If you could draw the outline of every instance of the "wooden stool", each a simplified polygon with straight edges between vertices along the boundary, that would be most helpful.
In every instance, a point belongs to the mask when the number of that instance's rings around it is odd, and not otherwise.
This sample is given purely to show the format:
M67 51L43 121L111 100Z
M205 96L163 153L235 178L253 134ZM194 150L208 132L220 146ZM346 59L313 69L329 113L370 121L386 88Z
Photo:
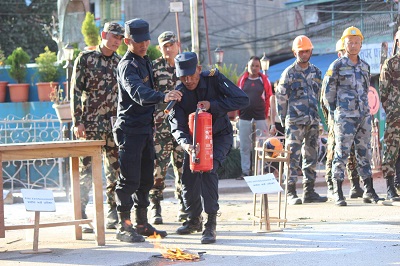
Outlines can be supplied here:
M259 211L257 214L257 194L254 194L253 203L253 226L255 225L255 221L258 221L259 225L259 232L267 232L282 231L282 229L276 230L271 230L271 222L277 222L277 225L279 228L282 222L285 229L287 218L286 219L287 212L287 182L285 182L284 195L285 199L283 209L283 218L281 214L282 210L282 192L278 192L278 212L276 217L271 217L269 213L269 209L268 194L261 194ZM259 174L264 176L264 167L266 162L279 162L279 170L278 181L279 185L283 185L283 176L284 164L288 169L289 173L290 149L281 151L268 149L266 147L266 141L264 141L261 147L255 147L254 150L255 157L254 162L254 171L255 175ZM282 154L275 158L269 157L267 154L271 152L278 152ZM265 226L265 230L262 230L263 222Z

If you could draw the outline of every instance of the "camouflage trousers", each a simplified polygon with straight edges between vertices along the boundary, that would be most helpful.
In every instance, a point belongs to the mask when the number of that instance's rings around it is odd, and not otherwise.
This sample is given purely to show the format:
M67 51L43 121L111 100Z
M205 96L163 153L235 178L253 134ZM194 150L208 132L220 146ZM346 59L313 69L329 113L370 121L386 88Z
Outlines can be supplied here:
M399 155L400 143L400 120L397 118L392 121L386 120L386 129L384 135L385 149L383 157L382 166L382 170L384 178L396 176L396 163L398 159Z
M292 124L288 124L285 128L285 145L287 150L290 145L291 156L290 154L290 168L289 166L290 176L286 169L285 176L289 176L288 184L295 184L298 179L297 169L301 168L300 167L300 157L302 157L302 163L301 167L303 174L303 183L307 183L315 181L316 176L316 168L318 157L319 129L319 125L308 125Z
M326 173L325 178L327 182L331 180L332 180L332 164L334 156L335 142L334 125L334 121L332 120L330 115L329 114L328 121L328 140L327 145L326 168ZM356 160L355 156L354 143L353 143L350 150L350 155L348 159L348 161L346 165L347 175L349 179L358 178L358 173L356 169Z
M351 146L354 144L356 157L358 174L364 180L372 176L371 163L371 116L370 115L363 117L347 117L335 118L334 127L335 142L336 144L334 150L334 156L332 164L332 175L334 180L344 180L345 165L350 155Z
M115 205L115 198L114 193L117 180L119 174L118 151L118 147L115 145L112 133L101 132L93 131L86 131L86 140L105 140L106 144L102 148L103 159L105 175L106 179L106 189L107 203L111 205ZM91 157L80 157L79 162L80 180L81 202L83 206L86 206L89 200L89 193L92 187L92 166Z
M180 199L182 192L182 184L181 180L182 174L182 168L184 155L184 151L182 147L176 142L171 133L167 132L156 132L154 138L154 143L156 158L154 169L154 183L153 187L150 191L150 198L156 198L162 201L163 197L163 191L165 188L165 177L166 177L169 164L171 163L174 171L175 181L175 197Z

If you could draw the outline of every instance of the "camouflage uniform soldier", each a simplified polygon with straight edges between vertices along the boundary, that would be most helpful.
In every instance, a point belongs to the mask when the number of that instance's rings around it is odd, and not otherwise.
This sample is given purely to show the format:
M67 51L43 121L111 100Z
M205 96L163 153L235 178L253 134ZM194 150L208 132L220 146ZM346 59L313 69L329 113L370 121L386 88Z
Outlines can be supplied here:
M286 150L289 146L291 152L290 161L290 173L286 173L288 185L288 190L289 204L302 204L302 200L296 194L297 170L299 168L301 152L303 147L302 161L303 181L303 203L318 202L326 202L328 198L319 196L314 189L318 149L320 116L318 114L318 103L320 94L321 80L321 71L309 62L312 52L313 46L309 38L303 35L299 35L293 42L292 48L296 61L282 73L276 93L277 109L282 124L285 128L285 140Z
M175 178L176 196L179 200L180 206L180 210L178 216L178 220L185 220L186 215L182 197L181 181L183 158L183 148L177 144L170 131L170 126L164 112L167 104L158 104L155 113L155 125L156 129L154 139L155 150L157 158L155 162L154 175L154 186L150 192L151 212L151 222L154 224L163 224L160 201L163 200L163 191L165 188L165 179L170 161L173 166ZM174 58L179 52L179 44L174 33L170 31L165 31L158 38L159 46L162 56L153 61L154 89L165 93L175 89L175 87L181 83L175 73L175 65ZM171 160L172 153L172 162Z
M324 77L323 84L321 94L321 106L324 117L327 122L328 128L328 135L326 168L326 172L325 177L327 184L328 188L328 192L327 197L333 199L333 193L332 170L332 163L334 155L335 140L334 131L333 119L330 115L323 102L325 92L323 88L326 88L326 83L328 79ZM356 162L354 150L354 144L353 144L350 151L350 156L347 163L346 167L347 171L347 175L350 181L351 185L350 193L350 198L355 198L362 197L363 193L364 192L360 186L360 179L357 172L356 167ZM341 58L345 54L345 50L344 45L341 39L336 43L336 50L338 53L338 58Z
M384 62L380 75L380 89L382 105L386 113L386 128L384 136L386 147L384 154L382 166L383 175L386 180L387 186L387 200L400 201L400 198L396 191L395 187L396 165L397 159L398 161L400 141L400 60L400 55L397 48L399 45L400 31L398 31L395 36L394 44L397 51L393 56Z
M361 49L363 37L360 30L355 27L348 27L343 33L341 38L344 42L346 52L344 56L338 59L331 64L327 72L325 77L328 81L324 84L326 108L329 110L329 115L334 118L335 151L332 169L333 174L334 196L334 203L338 206L347 206L343 195L342 186L344 178L345 164L349 156L351 146L354 141L358 168L358 172L363 179L365 188L363 199L365 203L377 202L381 200L376 193L373 187L372 173L371 168L371 117L368 102L368 90L370 83L370 66L357 55Z
M121 57L115 53L121 43L124 33L124 28L115 22L110 22L105 24L101 34L102 40L100 45L94 50L81 52L75 61L74 67L71 80L71 101L73 126L74 134L78 139L97 140L105 140L106 144L102 148L104 159L104 165L107 184L107 202L109 205L107 229L115 229L118 221L114 196L114 191L119 170L118 157L118 150L113 139L111 117L117 115L117 102L118 88L116 78L116 69ZM89 198L89 192L92 187L91 157L81 157L79 162L82 205L82 218L88 218L85 211ZM83 231L87 233L94 231L90 228L86 226Z

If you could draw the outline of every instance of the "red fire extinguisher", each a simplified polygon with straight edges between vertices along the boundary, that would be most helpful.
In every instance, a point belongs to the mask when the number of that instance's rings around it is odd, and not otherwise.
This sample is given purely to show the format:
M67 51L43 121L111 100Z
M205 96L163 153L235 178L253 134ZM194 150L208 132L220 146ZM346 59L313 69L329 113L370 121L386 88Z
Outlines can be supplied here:
M196 112L189 114L189 129L193 139L193 146L199 145L200 149L199 153L197 155L195 150L191 155L190 164L190 168L192 172L207 172L213 170L213 152L212 129L212 116L210 113L202 111L199 107Z

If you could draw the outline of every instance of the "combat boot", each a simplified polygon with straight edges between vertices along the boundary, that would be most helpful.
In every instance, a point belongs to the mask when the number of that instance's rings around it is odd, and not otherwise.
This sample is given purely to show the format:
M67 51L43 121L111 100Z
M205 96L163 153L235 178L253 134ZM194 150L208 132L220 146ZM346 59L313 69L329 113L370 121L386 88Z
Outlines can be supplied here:
M383 201L384 199L385 198L380 198L376 193L373 187L373 181L372 177L369 177L363 180L365 190L363 196L363 202L366 203L376 203L379 201Z
M160 199L158 198L151 198L151 223L156 225L161 224L163 224L163 220L161 214L161 210Z
M205 224L205 229L202 234L201 242L202 244L206 244L215 243L216 241L216 221L217 215L216 213L214 214L208 214L207 221Z
M347 206L347 204L345 200L345 197L343 196L343 192L342 188L343 180L333 180L334 194L334 198L333 198L335 205L340 206Z
M396 189L394 185L394 176L388 176L387 178L386 176L387 194L387 200L396 201L400 201L400 198L396 191Z
M315 181L313 180L311 181L309 181L303 184L303 203L323 202L325 202L329 199L327 197L321 196L317 193L315 192L314 187Z
M116 204L115 203L113 204L109 204L109 207L107 215L107 220L106 229L117 229L118 221L118 216L116 208Z
M184 235L191 234L197 232L201 232L202 230L202 217L200 216L201 217L192 218L188 217L188 218L183 224L183 225L176 230L176 233L180 235Z
M351 188L349 193L349 197L352 198L362 198L363 196L364 190L361 188L360 183L360 179L357 175L357 177L353 177L352 179L348 179L350 180Z
M166 231L158 230L148 223L147 214L147 208L137 208L135 209L136 219L136 232L141 235L145 236L149 236L158 235L163 238L167 236L167 232Z
M143 236L139 235L133 227L130 218L130 211L126 211L128 212L118 212L119 223L118 226L116 234L116 239L117 239L123 242L127 242L131 243L138 242L144 242L145 240Z
M82 227L82 233L94 233L94 231L92 227L88 224L84 224ZM86 206L82 205L81 206L81 215L82 219L88 219L88 217L85 210L86 210Z
M178 211L178 213L177 218L178 222L184 222L186 221L188 217L188 212L187 214L186 209L184 204L183 199L181 195L178 196L178 197L180 208Z
M302 204L302 200L297 196L296 189L296 185L293 183L289 183L288 186L288 191L287 196L288 204L293 205L297 205Z

